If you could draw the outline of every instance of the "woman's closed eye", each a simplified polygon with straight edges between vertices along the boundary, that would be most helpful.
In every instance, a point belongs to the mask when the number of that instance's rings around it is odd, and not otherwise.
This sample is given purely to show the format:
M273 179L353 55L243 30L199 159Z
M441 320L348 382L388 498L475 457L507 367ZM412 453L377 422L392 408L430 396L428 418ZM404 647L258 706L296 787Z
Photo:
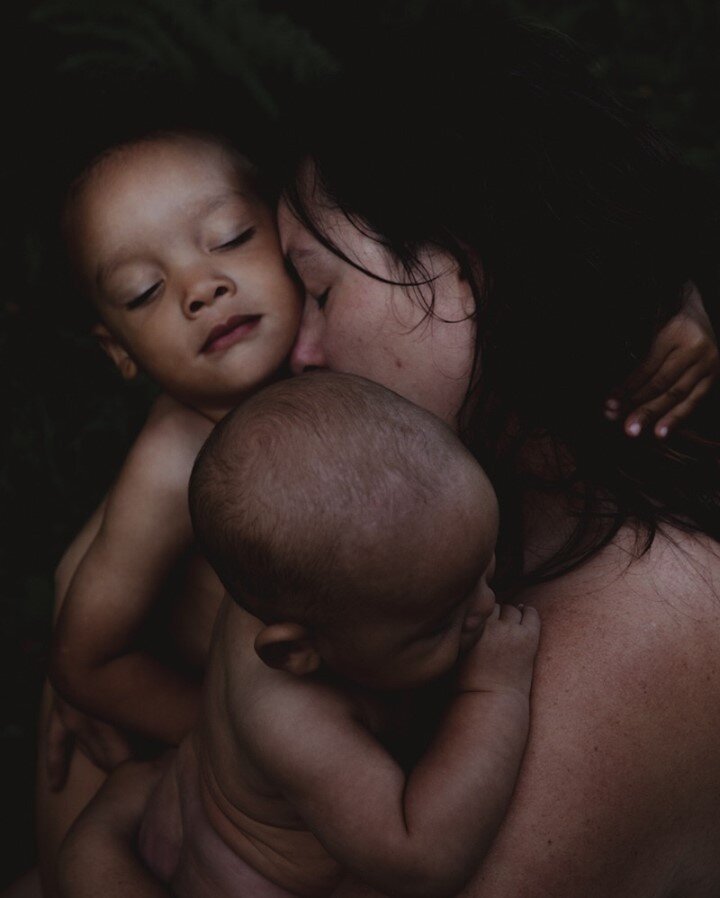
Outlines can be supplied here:
M248 242L254 235L256 231L256 227L250 227L229 240L214 248L218 250L234 249Z
M128 302L125 306L126 309L131 310L140 307L149 301L153 297L160 286L162 282L158 281L146 290L136 297Z

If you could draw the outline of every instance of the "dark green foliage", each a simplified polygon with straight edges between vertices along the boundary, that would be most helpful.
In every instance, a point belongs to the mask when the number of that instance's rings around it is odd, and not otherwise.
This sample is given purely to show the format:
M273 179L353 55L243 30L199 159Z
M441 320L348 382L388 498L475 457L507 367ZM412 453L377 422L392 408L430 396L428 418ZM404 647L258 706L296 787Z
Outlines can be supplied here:
M7 531L0 547L3 588L0 597L0 630L3 692L0 748L6 816L16 833L15 842L5 842L0 885L31 860L30 831L34 721L49 632L53 569L65 545L106 491L142 418L153 389L144 383L130 389L121 383L79 324L86 316L63 280L51 245L53 202L65 152L114 121L120 129L140 115L152 121L153 108L138 109L121 100L140 96L146 82L170 84L178 105L205 107L208 122L241 135L244 121L271 123L293 98L294 89L353 54L363 53L375 30L424 12L432 0L366 0L362 3L312 0L43 0L6 12L5 44L21 52L4 54L3 89L4 139L0 177L4 208L0 230L3 252L3 296L0 306L0 375L7 391L7 434L0 472L0 490ZM593 54L595 70L631 105L641 110L672 139L686 158L720 179L720 5L709 0L506 0L505 6L517 15L533 17L569 33ZM22 91L31 82L45 85L30 96Z

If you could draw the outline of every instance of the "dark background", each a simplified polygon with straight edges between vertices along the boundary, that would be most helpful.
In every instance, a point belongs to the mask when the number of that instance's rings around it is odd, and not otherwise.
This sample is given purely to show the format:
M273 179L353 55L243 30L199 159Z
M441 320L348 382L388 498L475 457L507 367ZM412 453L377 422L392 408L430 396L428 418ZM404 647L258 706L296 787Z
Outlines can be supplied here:
M49 86L66 85L68 99L81 84L111 75L116 82L155 66L172 73L178 84L189 85L212 70L239 95L246 94L272 119L287 99L286 85L308 81L341 60L349 48L386 22L421 14L428 0L322 0L121 0L60 0L6 6L1 91L4 132L0 173L3 202L0 232L3 247L2 296L0 303L0 379L6 390L6 437L0 473L0 499L6 531L0 549L0 691L0 768L4 839L0 853L0 887L33 862L32 801L37 706L49 642L53 570L65 546L107 489L143 416L152 389L146 383L128 386L120 382L70 313L72 299L47 275L47 248L40 223L44 215L42 191L36 189L47 160L49 169L59 134L43 130ZM593 54L593 68L631 105L643 111L674 142L684 157L720 182L720 4L711 0L506 0L506 8L550 24L570 34Z

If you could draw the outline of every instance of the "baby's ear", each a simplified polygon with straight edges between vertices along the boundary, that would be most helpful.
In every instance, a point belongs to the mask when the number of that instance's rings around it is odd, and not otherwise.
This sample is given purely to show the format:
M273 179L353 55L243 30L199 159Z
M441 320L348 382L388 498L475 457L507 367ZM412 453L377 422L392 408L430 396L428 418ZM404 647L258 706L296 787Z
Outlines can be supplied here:
M103 350L113 362L125 380L131 380L137 376L138 372L138 367L136 362L132 358L128 352L107 328L104 324L99 323L92 326L92 332Z
M265 627L257 634L254 645L256 652L263 662L271 668L283 670L296 676L303 676L313 673L320 667L321 659L312 634L308 628L296 623L275 623Z

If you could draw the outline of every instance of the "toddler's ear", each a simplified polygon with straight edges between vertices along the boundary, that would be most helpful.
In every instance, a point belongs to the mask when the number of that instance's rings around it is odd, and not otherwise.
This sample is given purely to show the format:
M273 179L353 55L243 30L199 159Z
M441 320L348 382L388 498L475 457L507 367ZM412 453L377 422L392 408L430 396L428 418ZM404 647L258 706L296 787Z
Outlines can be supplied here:
M122 376L126 380L131 380L137 376L138 372L138 368L137 364L118 340L110 332L105 325L98 323L92 327L92 332L98 341L101 347L118 369Z
M304 676L314 672L320 667L321 659L316 647L311 631L300 624L292 623L275 623L265 627L257 634L254 645L256 652L263 662L271 668L280 669L297 676Z

